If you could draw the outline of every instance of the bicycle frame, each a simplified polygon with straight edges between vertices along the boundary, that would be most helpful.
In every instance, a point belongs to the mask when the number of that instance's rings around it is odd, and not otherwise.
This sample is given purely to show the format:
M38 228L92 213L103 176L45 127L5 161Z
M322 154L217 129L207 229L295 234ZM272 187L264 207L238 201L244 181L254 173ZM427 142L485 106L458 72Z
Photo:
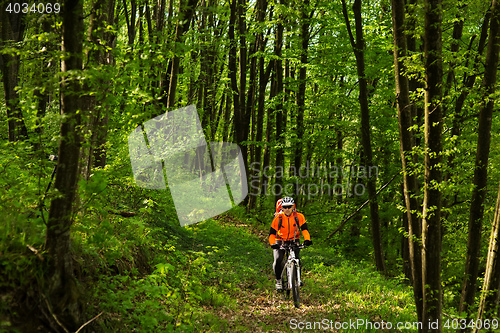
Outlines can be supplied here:
M281 275L281 281L283 282L281 291L285 300L287 300L292 291L294 304L296 308L300 308L300 285L302 285L300 267L300 260L295 255L295 250L304 248L304 244L298 244L298 239L288 241L284 241L281 239L282 242L280 246L280 251L285 251L285 255L282 257L284 262L286 256L286 263L283 265ZM294 238L298 233L298 229L299 225L298 220L295 226ZM278 229L279 230L281 226L279 224Z
M300 260L295 257L294 245L282 245L280 248L286 251L285 257L288 257L282 271L281 276L282 279L286 276L288 290L292 290L292 268L293 263L297 268L297 274L298 282L301 283L300 266ZM296 245L296 247L301 248L305 248L301 243L300 245Z

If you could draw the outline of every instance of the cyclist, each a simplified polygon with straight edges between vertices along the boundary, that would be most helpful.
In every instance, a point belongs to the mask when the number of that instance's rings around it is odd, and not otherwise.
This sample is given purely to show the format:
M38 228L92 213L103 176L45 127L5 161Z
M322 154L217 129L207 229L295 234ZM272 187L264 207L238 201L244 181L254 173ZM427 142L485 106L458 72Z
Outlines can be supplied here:
M281 291L282 285L281 276L283 268L283 259L285 254L285 250L280 249L281 243L291 241L299 243L300 235L299 230L301 230L305 240L303 245L308 246L312 245L312 243L304 215L296 211L294 200L290 197L285 197L281 199L281 212L279 206L280 202L278 202L277 210L278 212L272 222L269 234L269 242L273 250L274 259L273 268L276 280L276 289ZM299 260L299 255L300 249L294 249L295 255Z

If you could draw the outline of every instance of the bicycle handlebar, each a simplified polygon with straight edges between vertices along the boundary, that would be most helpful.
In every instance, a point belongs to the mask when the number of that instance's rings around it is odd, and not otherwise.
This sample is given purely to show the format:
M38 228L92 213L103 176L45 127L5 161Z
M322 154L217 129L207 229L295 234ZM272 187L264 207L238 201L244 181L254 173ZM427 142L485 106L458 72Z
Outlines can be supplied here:
M285 250L291 248L296 248L301 249L305 248L305 245L303 244L281 244L280 249Z

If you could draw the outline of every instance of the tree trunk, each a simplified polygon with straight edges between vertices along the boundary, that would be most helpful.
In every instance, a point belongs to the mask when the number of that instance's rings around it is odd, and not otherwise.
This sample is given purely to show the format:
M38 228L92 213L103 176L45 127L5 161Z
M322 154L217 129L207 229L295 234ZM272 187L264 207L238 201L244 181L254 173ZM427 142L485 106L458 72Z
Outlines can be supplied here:
M481 108L479 116L477 147L474 174L474 185L471 202L469 221L469 230L465 271L460 304L460 312L465 312L469 318L470 311L469 308L474 304L475 294L479 268L481 242L482 222L484 214L484 204L486 192L489 154L490 150L491 136L492 117L494 106L494 99L490 98L494 93L496 86L496 75L498 62L500 37L499 16L500 18L498 7L495 0L493 0L492 7L492 16L489 33L484 76L482 85L483 91L483 104Z
M295 155L294 164L295 170L299 171L302 163L303 146L302 142L303 142L304 129L303 122L305 110L305 100L307 81L307 74L308 52L310 33L310 20L312 13L310 14L310 0L304 0L301 4L301 21L300 38L301 42L300 57L299 82L297 97L296 99L297 103L296 128L297 140L295 146L294 157Z
M234 105L234 120L233 124L235 133L236 143L240 145L242 156L245 165L246 173L248 175L248 146L241 143L248 140L250 127L250 108L254 105L249 105L247 109L247 94L246 90L247 82L247 47L246 36L247 32L245 15L246 11L246 0L233 0L233 6L236 6L235 13L237 16L237 23L239 42L239 67L238 78L239 86L238 95L234 97L239 99L238 103ZM254 93L250 88L249 95L249 102L253 102L252 100ZM248 201L248 197L247 196L242 204L247 205ZM242 182L247 180L245 179L241 179Z
M480 62L479 60L486 46L489 24L491 16L491 10L488 10L484 18L483 24L481 28L481 32L476 54L473 65L472 74L464 76L463 83L464 87L461 92L455 103L453 123L451 133L451 137L460 135L460 126L462 125L463 113L463 106L473 86L478 75L478 67ZM454 154L449 156L448 163L452 170L453 168ZM472 38L470 43L469 50L471 49L473 40L475 38Z
M405 23L408 32L406 40L408 51L413 54L420 53L420 47L417 42L420 40L419 23L418 17L420 12L418 0L408 0L406 9L407 13L405 16L406 21ZM415 125L421 128L424 122L424 109L421 105L419 97L410 100L411 104L411 115L412 119L415 119ZM417 73L418 69L410 74L413 74L409 80L409 86L410 94L420 95L419 90L424 88L420 78L417 78L421 75ZM415 141L415 146L421 147L421 135L417 135L414 137ZM419 163L423 163L423 161L419 161L418 156L415 156L415 162ZM418 182L420 188L420 181L419 183Z
M286 118L284 117L283 102L283 92L284 88L283 83L283 67L282 54L284 25L283 24L284 16L281 14L278 19L276 30L276 36L274 50L274 54L276 57L274 70L275 74L274 77L275 91L275 95L278 99L276 107L274 110L275 114L276 128L276 155L275 164L276 170L284 167L284 151L283 147L284 141L282 136L285 130L285 124ZM275 177L275 202L282 197L282 192L277 190L282 187L282 177ZM280 0L280 5L285 5L284 0Z
M184 35L189 29L198 1L199 0L188 0L186 5L185 0L181 0L181 10L179 14L179 20L176 27L174 41L174 57L171 63L171 70L168 74L169 78L168 93L166 97L165 95L163 100L166 107L170 108L174 107L176 100L176 92L178 76L180 72L180 60L181 56L177 53L181 52L177 46L181 43Z
M265 101L265 96L267 84L269 79L270 71L266 71L265 64L265 59L262 55L265 49L266 44L263 32L260 30L256 37L256 48L261 54L258 58L258 73L259 73L257 93L257 107L255 119L255 135L254 140L259 143L255 146L252 160L253 166L250 170L250 179L251 183L249 189L249 198L248 209L255 209L257 206L257 199L260 192L261 185L260 182L260 175L262 168L261 164L262 158L262 149L261 144L263 136ZM266 0L260 0L256 2L257 20L258 22L263 23L265 19L268 4Z
M86 180L90 177L93 167L99 167L103 168L106 164L106 151L105 146L107 141L108 123L108 107L105 105L101 106L100 101L105 99L108 92L108 88L104 88L101 94L88 95L83 98L83 108L88 111L88 119L82 119L86 124L86 130L89 131L89 141L81 151L82 170L81 173ZM113 24L115 0L96 0L93 6L94 9L90 17L90 21L87 33L87 38L90 44L96 46L87 52L86 59L87 57L88 67L93 66L100 67L102 72L106 72L115 63L111 51L103 51L105 47L114 47L114 43L116 36L111 32L107 32L106 26ZM99 87L110 87L109 83L99 79ZM84 90L91 89L91 87L85 87Z
M361 10L361 0L354 0L353 9L355 18L356 38L352 35L345 0L342 0L343 12L350 39L356 58L357 71L359 83L359 98L361 113L361 142L363 147L364 157L363 161L366 170L373 165L372 158L372 151L370 133L369 108L368 103L368 84L365 73L365 63L364 56L365 46L363 32ZM383 253L378 204L376 190L376 179L370 175L366 182L368 195L370 200L370 212L372 235L372 239L374 250L376 269L381 272L385 273L385 262Z
M487 319L498 318L498 307L500 295L500 262L498 254L500 253L499 243L500 239L500 186L499 184L496 206L488 250L486 268L477 318L483 322ZM481 331L478 329L474 329L475 333ZM488 332L494 332L491 328Z
M129 0L131 1L131 5L130 16L129 14L127 4L127 0L123 0L124 9L127 28L128 38L128 45L132 47L133 47L135 39L136 33L136 15L137 5L135 0Z
M61 84L61 111L62 115L61 136L59 147L57 170L54 186L59 195L51 201L48 221L45 247L49 256L48 285L48 299L52 312L64 326L66 330L75 331L79 326L81 311L78 300L78 294L74 275L71 248L70 228L73 221L74 205L77 187L79 164L82 101L77 92L81 91L81 85L75 74L67 74L82 69L83 21L83 2L76 0L68 0L64 2L63 21L63 49L68 55L63 62L62 72L66 74Z
M423 314L422 319L424 332L442 332L442 324L434 331L425 323L439 321L441 324L442 310L441 271L441 192L438 186L442 183L442 131L443 125L441 99L442 95L442 32L441 28L442 16L441 0L425 0L425 28L424 32L425 68L425 79L426 83L425 98L425 143L426 147L425 158L425 171L422 231L422 271L424 292L423 297Z
M16 88L18 85L18 77L20 62L20 57L9 52L0 54L0 69L2 74L6 105L8 122L8 137L11 142L29 138L28 134L19 103L19 96ZM25 28L24 14L20 13L8 13L5 9L8 2L3 2L0 15L0 45L1 49L9 47L11 43L16 43L22 41Z
M270 166L271 156L271 147L273 144L273 129L275 125L275 122L273 118L273 113L274 107L267 108L266 117L266 143L264 147L263 158L263 168ZM263 172L261 175L261 179L262 193L266 193L268 186L272 179L272 175ZM276 95L276 85L275 74L273 71L270 81L270 87L269 100L272 100ZM269 64L270 73L275 67L275 60L270 60Z
M40 155L40 159L45 159L47 154L44 151L41 137L43 132L43 127L42 120L46 113L49 102L54 90L53 88L48 89L44 87L49 78L55 75L56 66L54 64L55 59L50 56L45 57L41 57L37 70L36 80L35 78L36 85L33 94L37 103L36 124L34 131L39 138L33 143L34 150ZM52 26L55 18L49 16L42 19L41 25L42 31L40 32L48 34L52 31ZM53 54L60 46L59 42L42 41L40 44L40 49L46 48L49 54Z
M421 222L417 213L421 209L417 200L418 188L417 178L414 172L408 167L415 161L412 157L412 152L415 142L411 129L412 125L412 114L409 90L409 83L408 79L404 74L406 70L403 59L407 54L406 36L404 32L405 7L404 0L392 0L392 8L394 48L395 79L400 145L400 151L403 173L403 192L406 211L406 217L408 228L408 253L411 272L411 279L413 288L418 320L422 322L422 310L423 304L421 248L419 242L421 235Z

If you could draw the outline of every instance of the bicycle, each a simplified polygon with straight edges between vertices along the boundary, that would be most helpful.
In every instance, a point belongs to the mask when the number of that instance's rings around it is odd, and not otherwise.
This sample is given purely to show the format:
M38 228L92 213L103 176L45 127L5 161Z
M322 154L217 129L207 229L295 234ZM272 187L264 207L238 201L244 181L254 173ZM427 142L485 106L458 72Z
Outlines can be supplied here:
M286 261L281 275L282 283L282 288L279 292L283 293L284 300L288 300L291 291L293 298L294 304L296 308L300 308L300 286L302 282L300 274L300 260L295 257L295 253L294 249L302 249L305 247L304 244L290 243L286 242L281 245L280 249L286 251L285 255L283 260Z

